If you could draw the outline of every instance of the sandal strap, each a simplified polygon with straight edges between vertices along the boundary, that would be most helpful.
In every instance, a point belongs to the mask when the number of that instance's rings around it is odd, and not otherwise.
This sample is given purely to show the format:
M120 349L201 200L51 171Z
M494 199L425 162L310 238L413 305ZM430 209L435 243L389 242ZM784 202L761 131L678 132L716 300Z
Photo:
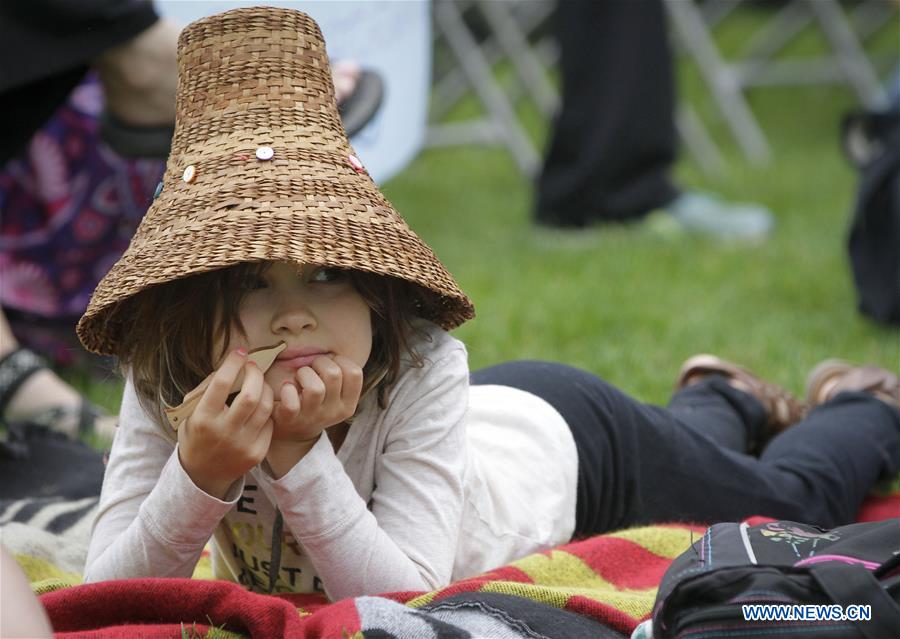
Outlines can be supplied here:
M759 387L759 392L765 399L764 403L769 410L769 425L777 432L801 420L804 415L804 407L789 391L769 382L762 382Z
M767 436L783 430L801 419L805 412L804 406L787 390L758 376L745 368L709 354L693 356L683 366L676 383L677 389L689 385L693 377L717 374L726 377L731 385L751 395L761 402L767 413Z
M20 422L8 423L8 427L25 424L32 428L42 428L57 432L61 432L59 425L62 421L75 424L76 432L79 436L95 432L97 419L107 416L106 411L86 399L82 399L78 406L51 406Z
M825 360L816 366L809 375L807 381L807 399L811 406L817 406L830 400L840 393L846 391L864 392L900 409L900 378L894 373L886 369L871 365L856 366L843 360Z
M20 347L0 359L0 422L6 423L5 416L5 410L17 391L28 378L39 370L47 368L45 360L27 348Z

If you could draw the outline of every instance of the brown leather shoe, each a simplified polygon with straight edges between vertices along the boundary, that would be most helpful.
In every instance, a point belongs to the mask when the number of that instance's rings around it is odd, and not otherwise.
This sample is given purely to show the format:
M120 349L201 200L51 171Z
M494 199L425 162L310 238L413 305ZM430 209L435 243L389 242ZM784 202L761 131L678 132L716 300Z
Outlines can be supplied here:
M756 449L773 436L801 420L806 412L806 407L793 396L789 391L774 383L764 380L745 368L710 354L700 354L689 358L682 366L676 382L676 389L692 385L708 375L717 374L724 376L730 385L753 396L764 406L768 417L764 441L755 446Z
M857 366L843 360L832 359L821 362L813 369L807 379L806 390L807 401L811 408L822 404L844 391L855 391L866 392L895 407L900 408L900 378L895 374L885 369L871 365Z

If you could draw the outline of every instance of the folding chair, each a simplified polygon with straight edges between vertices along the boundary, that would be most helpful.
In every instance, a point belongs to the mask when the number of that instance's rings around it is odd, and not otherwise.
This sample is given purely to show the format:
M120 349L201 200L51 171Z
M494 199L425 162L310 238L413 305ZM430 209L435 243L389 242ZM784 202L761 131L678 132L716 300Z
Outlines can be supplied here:
M723 117L746 157L755 163L767 160L771 153L767 139L746 101L745 93L750 87L769 85L796 85L814 83L845 83L853 89L862 103L867 106L883 103L885 95L872 64L860 43L897 13L889 0L867 0L848 14L836 0L791 0L745 45L734 61L724 61L710 32L740 3L734 0L699 1L691 0L664 0L679 43L695 62ZM803 29L811 25L819 30L831 50L828 56L798 60L774 59Z
M439 117L470 87L487 113L484 117L462 122L431 124L426 139L428 146L443 146L453 144L502 144L508 148L521 172L530 177L535 175L540 165L540 156L516 115L515 98L505 93L494 77L493 66L502 59L510 61L520 85L546 118L555 110L558 98L542 64L527 39L527 28L536 26L552 10L552 4L546 1L522 3L496 1L476 2L461 2L457 0L434 0L434 31L447 45L458 66L434 87L432 117ZM491 32L485 42L479 43L465 22L464 14L467 9L479 12ZM515 12L525 8L526 18L519 18Z
M520 99L528 99L545 119L551 118L559 105L558 91L550 81L547 69L556 65L559 49L551 37L539 39L532 36L549 18L555 6L554 0L531 0L524 2L509 0L433 0L435 42L444 41L456 64L433 84L431 119L426 140L427 146L443 146L457 144L500 144L507 147L521 172L528 177L534 177L542 164L540 155L516 116L516 105ZM699 117L688 105L680 105L676 118L676 126L688 149L705 171L714 172L722 167L721 156ZM472 90L486 113L483 117L450 123L438 122L468 90ZM509 62L514 74L514 85L504 92L494 75L493 67L504 61ZM466 22L466 11L477 12L488 32L480 43Z

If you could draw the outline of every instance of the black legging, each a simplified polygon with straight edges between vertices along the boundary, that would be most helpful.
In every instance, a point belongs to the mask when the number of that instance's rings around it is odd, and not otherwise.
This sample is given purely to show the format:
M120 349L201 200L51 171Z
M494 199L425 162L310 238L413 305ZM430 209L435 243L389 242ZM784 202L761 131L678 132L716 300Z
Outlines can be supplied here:
M877 480L900 473L900 411L865 393L843 393L811 412L806 419L772 439L758 459L744 452L748 441L756 438L765 421L765 410L754 397L730 387L721 376L711 376L675 394L667 408L640 403L590 373L560 364L517 360L472 373L472 384L495 384L519 388L543 398L559 412L571 428L578 452L578 487L575 536L589 535L642 523L674 521L705 523L763 515L831 527L853 522L862 501Z

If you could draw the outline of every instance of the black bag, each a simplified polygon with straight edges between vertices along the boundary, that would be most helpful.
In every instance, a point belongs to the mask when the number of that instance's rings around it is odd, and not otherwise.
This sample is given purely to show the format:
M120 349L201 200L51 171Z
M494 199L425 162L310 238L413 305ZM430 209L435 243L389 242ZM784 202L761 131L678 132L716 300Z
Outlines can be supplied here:
M885 521L853 524L829 530L789 521L778 521L755 526L733 523L715 524L686 552L676 558L664 574L653 609L652 628L654 638L752 639L758 637L826 637L830 639L896 639L900 636L900 518ZM871 619L867 621L821 620L744 621L745 604L787 604L780 612L795 611L794 605L842 606L846 615L849 605L871 605ZM833 608L823 612L834 613L839 611Z
M881 323L900 325L900 109L881 112L857 113L846 116L843 121L843 139L846 156L860 169L860 181L848 241L849 258L858 295L860 311Z

